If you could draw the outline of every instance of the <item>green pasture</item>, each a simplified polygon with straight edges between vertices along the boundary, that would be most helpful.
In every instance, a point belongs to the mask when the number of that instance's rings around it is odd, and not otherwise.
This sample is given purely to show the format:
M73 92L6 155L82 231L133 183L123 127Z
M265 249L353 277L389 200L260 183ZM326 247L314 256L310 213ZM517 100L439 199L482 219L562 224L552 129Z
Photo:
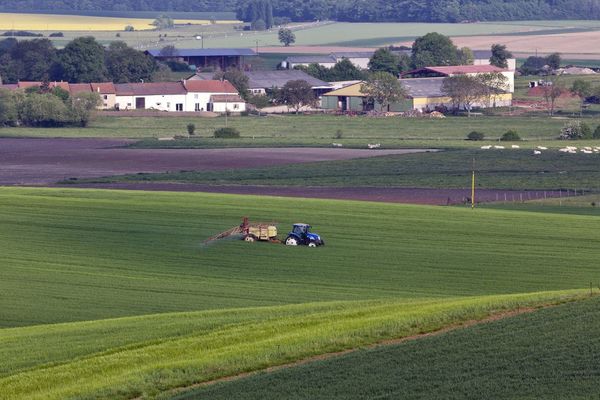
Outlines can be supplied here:
M120 176L67 181L63 183L153 182L175 182L220 185L326 186L349 187L468 188L470 184L474 161L476 173L476 187L482 189L531 190L594 191L600 193L600 154L571 154L559 152L555 149L543 151L541 155L534 155L531 149L512 149L510 144L504 144L507 148L500 150L467 149L385 156L339 161L316 162L303 164L301 169L296 165L216 171L189 171L158 173L143 173Z
M417 399L434 398L455 399L508 398L537 399L545 398L578 399L593 398L600 388L598 380L600 364L596 356L600 351L600 341L596 330L600 324L599 297L578 303L565 305L454 331L436 336L349 354L344 356L214 385L175 397L177 400L222 399L329 399L393 399L404 398Z
M596 218L487 210L477 210L344 201L297 199L207 194L125 192L121 191L2 188L0 192L0 244L2 251L0 291L3 295L2 326L8 327L160 313L315 302L390 298L403 299L516 293L579 288L595 276L598 238ZM278 220L282 236L297 221L309 222L325 238L327 245L316 250L260 243L252 245L235 240L205 246L201 244L205 238L238 224L244 215L256 220ZM577 253L561 251L576 246Z
M389 117L384 119L364 116L304 115L229 117L205 118L184 116L170 117L125 117L104 116L100 114L87 128L30 128L26 127L0 128L0 137L93 137L147 139L139 143L134 147L155 148L252 147L295 146L331 146L332 142L342 143L346 147L367 147L367 143L380 143L383 148L410 147L477 147L488 143L465 141L467 134L473 131L483 132L488 140L498 140L503 133L510 129L514 130L531 145L544 144L550 147L562 147L565 143L555 140L568 119L564 117L552 118L545 116L497 116L449 117L442 119ZM215 129L225 126L226 122L228 126L237 128L241 134L241 139L218 140L212 138ZM196 125L196 136L188 140L186 127L190 122ZM585 117L585 122L594 128L600 124L600 118ZM179 140L165 141L151 139L179 136L185 137ZM575 145L593 145L579 142Z
M480 205L487 208L501 209L519 211L525 211L549 213L575 214L582 215L600 215L600 192L592 194L579 196L530 200L518 203L508 202L488 203Z
M0 188L0 291L2 298L0 340L0 399L151 398L170 394L169 389L247 371L253 371L315 355L437 329L504 310L564 302L585 296L589 282L597 280L598 217L445 207L429 207L379 203L186 193L24 188ZM245 214L256 220L277 220L283 236L292 222L307 221L324 237L328 245L315 249L229 240L202 246L203 239L237 224Z

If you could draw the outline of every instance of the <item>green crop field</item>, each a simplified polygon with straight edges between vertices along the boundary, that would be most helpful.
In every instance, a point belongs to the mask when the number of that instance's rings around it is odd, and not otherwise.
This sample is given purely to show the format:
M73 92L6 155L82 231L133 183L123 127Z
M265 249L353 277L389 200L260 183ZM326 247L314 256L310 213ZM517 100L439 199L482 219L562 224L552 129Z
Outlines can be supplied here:
M600 299L597 297L577 304L570 304L451 332L438 336L351 354L337 358L220 384L176 397L177 400L264 399L389 399L408 398L412 399L441 398L447 399L518 398L540 399L544 398L583 399L593 398L600 390L598 378L600 363L596 356L600 351L600 342L597 332L600 321Z
M597 280L598 217L531 213L526 212L300 199L291 199L227 195L20 188L0 188L0 294L0 359L0 399L129 398L138 396L151 398L169 389L391 338L439 329L447 325L482 318L497 311L567 301L585 295L589 282ZM327 242L323 248L313 249L229 240L202 246L202 239L239 223L244 214L258 220L278 220L283 234L293 221L310 221Z
M221 185L248 185L374 187L466 188L470 186L472 169L474 160L477 177L477 188L516 190L520 189L539 190L584 190L600 192L600 171L597 167L600 161L600 154L568 154L553 150L545 151L540 155L533 155L532 150L511 149L509 144L505 150L449 150L438 152L407 154L338 161L308 163L299 168L295 165L246 169L235 169L223 171L195 171L156 173L143 173L121 176L67 181L63 183L151 182L176 182Z
M543 116L494 116L450 117L442 119L390 117L386 118L356 117L325 115L295 115L260 117L229 117L227 122L229 126L237 128L241 134L241 139L217 140L212 138L215 129L225 126L225 118L174 117L121 117L105 116L101 115L86 128L0 128L0 137L101 137L149 139L187 134L186 125L193 122L196 126L196 138L170 141L146 140L135 146L149 148L176 147L180 148L193 147L199 148L232 146L237 147L308 146L330 146L332 142L338 142L347 147L366 147L367 143L381 143L382 147L479 147L487 142L472 142L464 140L468 133L475 130L484 133L489 140L496 140L509 129L513 129L531 145L544 144L550 147L562 147L566 143L555 140L568 119ZM600 124L600 118L585 117L585 122L594 128ZM578 141L577 146L594 145L594 140L584 144ZM343 138L336 138L339 132Z

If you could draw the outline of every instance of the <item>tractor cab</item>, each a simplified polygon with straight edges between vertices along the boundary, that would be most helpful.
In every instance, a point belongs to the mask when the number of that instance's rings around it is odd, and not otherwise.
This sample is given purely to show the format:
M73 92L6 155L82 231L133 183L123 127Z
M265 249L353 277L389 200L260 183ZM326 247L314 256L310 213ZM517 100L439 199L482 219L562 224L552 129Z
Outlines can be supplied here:
M316 247L324 244L324 242L318 234L310 232L311 225L306 224L302 223L298 223L293 225L292 231L288 235L285 241L286 245L294 246L301 245L306 245L310 247Z

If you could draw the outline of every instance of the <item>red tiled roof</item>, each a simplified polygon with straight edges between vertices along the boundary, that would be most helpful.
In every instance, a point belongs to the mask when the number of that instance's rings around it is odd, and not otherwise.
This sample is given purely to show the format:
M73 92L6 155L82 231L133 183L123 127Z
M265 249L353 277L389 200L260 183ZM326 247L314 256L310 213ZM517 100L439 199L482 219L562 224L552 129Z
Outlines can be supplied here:
M502 72L507 70L491 65L461 65L457 66L444 66L426 67L422 69L435 72L446 75L462 74L477 73L481 73Z
M210 96L210 101L213 103L223 103L227 102L236 103L242 103L244 102L239 95L235 94L237 95L214 95Z
M227 93L238 94L237 90L229 81L211 80L184 80L183 83L188 92L216 93Z
M116 94L121 96L126 95L142 96L145 95L184 95L188 93L181 82L151 82L149 83L134 83L116 84L114 85Z
M82 83L78 83L80 84L70 84L70 92L73 93L88 92L88 93L92 91L91 88L90 84Z
M116 93L115 89L115 85L111 82L105 82L101 83L92 83L90 84L93 91L102 94L112 94Z

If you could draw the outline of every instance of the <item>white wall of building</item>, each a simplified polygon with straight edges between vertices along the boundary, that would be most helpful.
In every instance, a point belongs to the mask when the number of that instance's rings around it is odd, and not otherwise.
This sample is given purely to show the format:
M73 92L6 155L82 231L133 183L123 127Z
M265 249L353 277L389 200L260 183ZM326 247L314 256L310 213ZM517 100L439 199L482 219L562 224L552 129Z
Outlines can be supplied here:
M126 96L116 95L116 106L118 105L118 110L135 110L138 97L139 98L145 98L145 109L165 111L173 112L178 111L185 111L186 107L186 95L182 94L180 95L155 95L133 96Z
M219 102L220 103L213 103L213 111L219 113L223 113L227 110L232 113L238 113L246 111L246 103L242 102L226 102L228 103L222 102L223 103Z

